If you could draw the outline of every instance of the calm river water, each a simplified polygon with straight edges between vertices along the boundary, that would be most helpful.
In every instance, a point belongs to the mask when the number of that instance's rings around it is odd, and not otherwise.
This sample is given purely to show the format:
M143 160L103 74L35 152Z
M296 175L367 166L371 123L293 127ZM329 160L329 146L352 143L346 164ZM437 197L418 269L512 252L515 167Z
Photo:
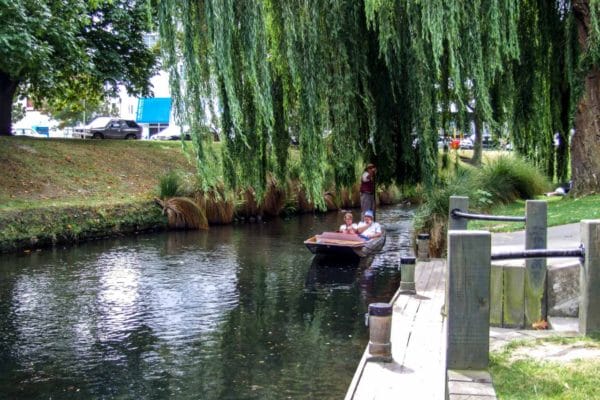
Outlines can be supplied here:
M215 227L203 232L172 232L98 241L64 249L46 250L30 254L2 255L0 263L0 399L342 399L368 341L368 331L363 322L368 303L389 300L399 284L398 257L412 253L409 248L412 210L394 207L378 210L378 219L389 229L385 249L369 263L358 265L319 265L301 242L309 236L324 230L332 230L341 224L341 213L303 216L252 224Z

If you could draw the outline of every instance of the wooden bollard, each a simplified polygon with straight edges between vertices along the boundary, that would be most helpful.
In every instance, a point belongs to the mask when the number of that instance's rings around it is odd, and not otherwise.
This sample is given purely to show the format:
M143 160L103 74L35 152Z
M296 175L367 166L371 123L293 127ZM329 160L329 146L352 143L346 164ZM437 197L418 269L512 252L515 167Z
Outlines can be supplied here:
M546 281L546 270L547 262L546 258L539 258L525 260L525 296L524 300L525 322L526 326L532 326L532 324L542 319L546 319L545 293ZM538 200L526 200L526 207L525 249L543 249L547 248L547 202Z
M401 293L412 294L416 294L415 281L415 257L401 257L400 264L401 275L400 290Z
M469 202L469 198L464 196L450 196L449 203L449 213L448 230L467 230L468 226L468 219L460 217L453 217L451 213L454 209L464 212L468 212Z
M579 324L579 333L586 335L594 333L600 333L600 220L583 220L581 223L581 237L585 252L584 261L580 268L580 287Z
M392 305L388 303L371 303L369 306L369 316L368 320L370 336L369 345L370 360L376 361L391 362L392 360L391 349L391 344L390 340L391 332Z
M420 233L417 237L417 257L419 261L429 261L429 243L430 235L427 233Z
M446 279L447 285L446 303L447 307L447 324L446 361L447 369L487 369L489 360L490 292L491 246L491 236L488 231L448 231L448 249Z

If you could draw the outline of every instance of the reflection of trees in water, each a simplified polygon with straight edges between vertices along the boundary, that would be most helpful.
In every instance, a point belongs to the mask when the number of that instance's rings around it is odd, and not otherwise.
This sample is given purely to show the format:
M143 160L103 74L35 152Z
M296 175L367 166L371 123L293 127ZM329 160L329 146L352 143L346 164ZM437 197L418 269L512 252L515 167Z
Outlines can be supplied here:
M361 295L363 296L364 300L367 305L372 303L381 302L388 302L392 299L400 284L400 274L394 270L374 267L370 267L362 271L360 278Z
M87 243L67 250L46 251L15 261L0 261L0 381L0 389L24 381L15 397L68 397L72 390L81 390L73 397L140 398L340 398L345 393L367 341L368 331L363 322L368 302L379 301L389 288L376 263L345 269L313 269L313 257L302 244L307 233L338 225L338 214L323 216L304 216L286 221L214 227L205 232L171 232Z
M164 250L166 254L180 254L187 251L196 251L200 249L207 252L218 250L223 246L230 245L234 230L233 226L216 226L204 231L172 231L168 232L164 244Z
M364 320L360 311L360 298L355 280L351 287L338 290L312 292L303 289L311 256L306 249L296 243L287 243L279 238L292 236L287 225L283 225L284 233L272 227L265 231L258 225L234 240L239 267L237 278L239 301L238 307L228 313L221 332L222 371L219 375L223 380L223 389L218 398L285 398L289 396L307 398L327 398L343 396L364 348Z

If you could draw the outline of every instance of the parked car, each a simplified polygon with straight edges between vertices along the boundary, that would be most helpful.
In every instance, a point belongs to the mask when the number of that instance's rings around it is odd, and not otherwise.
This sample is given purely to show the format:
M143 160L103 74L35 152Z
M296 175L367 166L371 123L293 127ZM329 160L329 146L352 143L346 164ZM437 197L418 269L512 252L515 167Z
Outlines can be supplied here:
M75 128L74 137L101 139L140 139L142 135L142 127L138 125L135 121L109 117L98 117L89 124L81 128Z
M471 139L467 138L463 138L462 140L461 138L459 145L460 149L473 149L473 143Z
M181 140L181 134L182 128L176 125L170 125L160 132L156 134L151 137L152 140ZM185 133L184 136L184 140L191 140L191 137L189 133Z

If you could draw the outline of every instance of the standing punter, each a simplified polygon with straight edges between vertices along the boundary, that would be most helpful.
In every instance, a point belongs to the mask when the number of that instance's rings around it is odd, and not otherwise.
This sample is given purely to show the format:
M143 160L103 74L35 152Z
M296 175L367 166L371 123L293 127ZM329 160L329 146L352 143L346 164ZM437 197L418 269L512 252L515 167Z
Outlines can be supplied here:
M364 213L368 210L375 210L375 175L377 171L375 164L369 163L366 167L361 177L360 192L361 213L364 217Z

